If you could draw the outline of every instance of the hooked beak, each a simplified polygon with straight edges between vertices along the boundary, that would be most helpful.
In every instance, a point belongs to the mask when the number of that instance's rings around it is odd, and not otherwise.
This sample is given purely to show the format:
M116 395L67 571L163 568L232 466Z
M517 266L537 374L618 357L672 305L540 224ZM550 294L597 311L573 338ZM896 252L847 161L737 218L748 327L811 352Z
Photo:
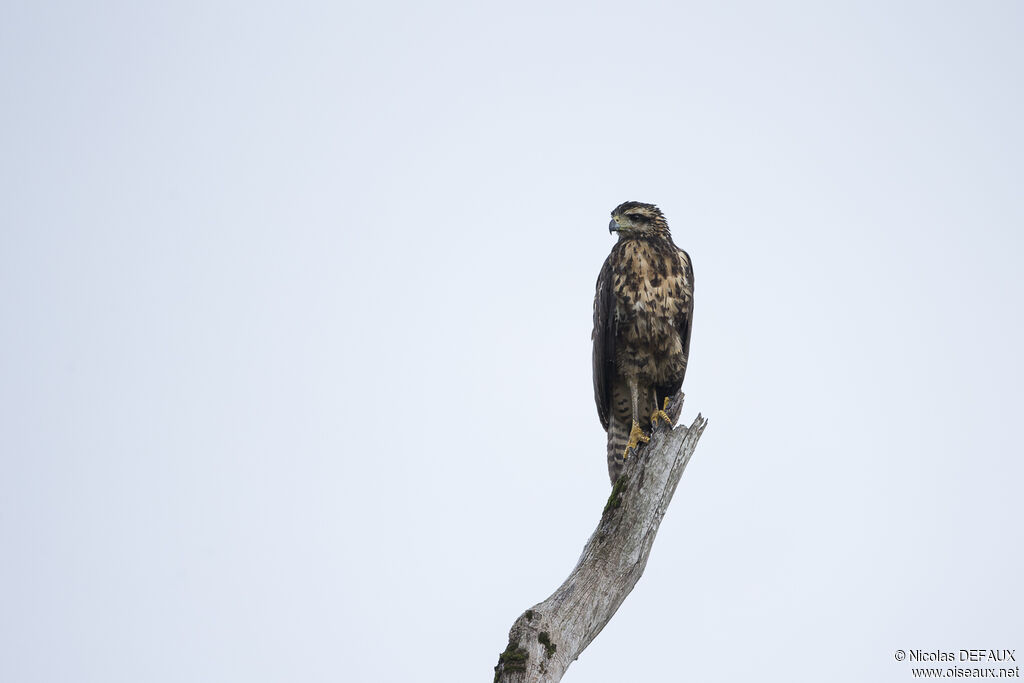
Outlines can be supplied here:
M616 220L613 218L609 224L609 233L617 232L620 228Z

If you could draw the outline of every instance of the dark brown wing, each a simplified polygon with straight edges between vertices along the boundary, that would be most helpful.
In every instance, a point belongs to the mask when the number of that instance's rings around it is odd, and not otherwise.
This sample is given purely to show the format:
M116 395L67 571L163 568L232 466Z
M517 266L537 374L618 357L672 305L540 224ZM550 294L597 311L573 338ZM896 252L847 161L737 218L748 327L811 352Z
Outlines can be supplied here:
M615 318L613 305L611 255L602 267L597 281L593 315L594 325L592 334L593 346L593 375L595 399L600 420L604 429L608 430L610 411L611 389L615 373Z
M693 318L694 286L694 280L692 264L689 255L683 250L677 247L683 279L682 288L682 294L687 301L683 311L675 323L681 337L683 357L688 361ZM685 365L683 372L677 381L668 385L656 387L657 399L660 405L665 398L675 395L681 388L685 374Z
M679 248L679 254L685 277L685 283L683 288L688 298L688 303L685 314L680 322L679 329L682 341L684 355L688 360L693 318L694 296L694 275L691 260L687 252Z

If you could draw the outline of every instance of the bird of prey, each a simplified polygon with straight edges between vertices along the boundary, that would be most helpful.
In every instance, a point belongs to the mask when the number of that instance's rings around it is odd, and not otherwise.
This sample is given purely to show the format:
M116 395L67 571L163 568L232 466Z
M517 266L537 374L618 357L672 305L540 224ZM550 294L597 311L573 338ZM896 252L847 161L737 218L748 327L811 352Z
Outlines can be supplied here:
M601 423L607 432L607 458L609 475L613 484L618 478L631 451L651 438L643 431L661 419L671 422L664 411L668 398L680 390L686 371L693 315L693 272L689 255L674 244L665 217L655 205L630 201L613 209L609 232L618 232L618 239L599 274L594 302L593 367L595 398Z

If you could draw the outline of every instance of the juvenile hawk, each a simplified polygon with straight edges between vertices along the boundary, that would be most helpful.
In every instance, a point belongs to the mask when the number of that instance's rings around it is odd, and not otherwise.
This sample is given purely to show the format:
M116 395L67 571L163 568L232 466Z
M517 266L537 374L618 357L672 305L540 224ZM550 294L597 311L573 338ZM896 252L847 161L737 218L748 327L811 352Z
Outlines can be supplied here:
M607 433L607 458L609 475L613 483L618 479L629 451L650 438L644 431L644 427L669 417L664 413L665 401L680 390L685 374L690 342L693 306L693 271L689 255L674 244L662 212L652 204L625 202L613 210L608 232L618 232L618 240L599 273L594 304L593 365L595 397L600 420Z

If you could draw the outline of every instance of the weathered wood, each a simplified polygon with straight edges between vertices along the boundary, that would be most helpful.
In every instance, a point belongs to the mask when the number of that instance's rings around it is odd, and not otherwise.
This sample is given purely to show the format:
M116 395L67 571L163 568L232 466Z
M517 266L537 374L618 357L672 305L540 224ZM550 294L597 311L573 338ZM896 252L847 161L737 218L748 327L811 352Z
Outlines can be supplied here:
M656 534L683 472L708 421L699 415L689 428L660 426L655 429L650 442L627 460L623 473L613 488L596 530L588 541L576 566L564 583L547 599L524 612L511 627L507 649L499 656L494 677L495 683L553 683L559 681L568 667L607 624L642 575ZM675 422L682 410L683 396L681 392L671 399L667 411Z

